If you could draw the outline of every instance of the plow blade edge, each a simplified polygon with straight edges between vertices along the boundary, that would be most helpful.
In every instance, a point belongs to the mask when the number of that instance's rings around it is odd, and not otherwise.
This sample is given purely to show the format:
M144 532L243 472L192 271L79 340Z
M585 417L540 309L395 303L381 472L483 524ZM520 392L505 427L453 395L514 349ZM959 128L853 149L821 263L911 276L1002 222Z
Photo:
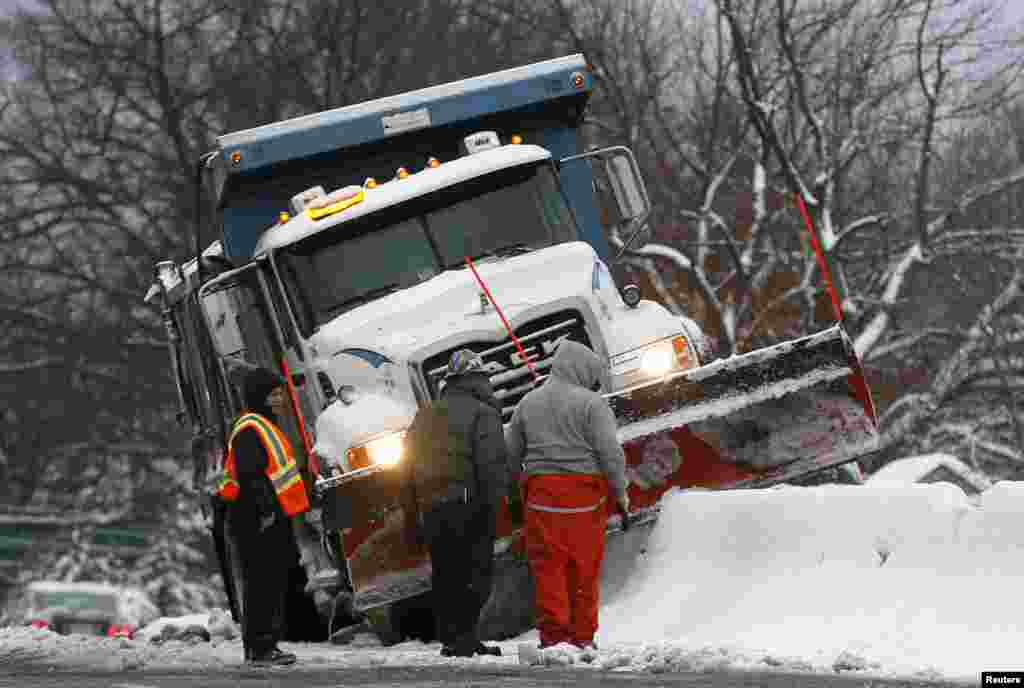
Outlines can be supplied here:
M671 438L683 467L689 460L707 465L703 476L691 473L691 480L680 482L677 469L669 481L683 487L696 485L716 489L735 487L758 487L781 482L844 463L878 449L877 417L863 370L845 330L838 324L816 334L720 360L607 396L619 424L618 435L633 465L642 463L643 448L655 438Z

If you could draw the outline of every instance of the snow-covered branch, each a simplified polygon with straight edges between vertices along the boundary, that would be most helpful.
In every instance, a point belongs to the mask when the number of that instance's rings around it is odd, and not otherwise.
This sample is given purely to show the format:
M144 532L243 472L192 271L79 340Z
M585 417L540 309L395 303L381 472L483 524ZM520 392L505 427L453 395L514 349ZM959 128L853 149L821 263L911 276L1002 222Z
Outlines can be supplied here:
M891 270L883 296L881 309L855 340L855 350L862 359L866 358L868 354L881 339L885 333L890 321L890 309L896 302L908 273L912 266L922 260L923 255L920 243L915 243L904 254L900 260Z
M995 442L978 436L977 428L960 423L944 423L939 427L935 429L934 434L940 435L944 433L953 434L969 439L972 445L998 458L1015 464L1024 465L1024 451L1000 442Z
M0 362L0 374L13 374L26 372L32 370L37 370L52 367L57 367L66 363L65 359L54 357L43 357L30 361L15 363L4 363Z
M899 407L910 406L902 415L883 427L882 446L888 446L911 434L919 424L932 415L957 388L962 378L971 372L968 363L978 351L987 346L993 322L1022 295L1022 284L1024 280L1024 266L1017 262L1015 273L998 295L980 313L967 333L966 339L950 357L946 359L935 376L927 392L916 397L914 404L907 404L900 400ZM888 413L884 416L887 421L892 414Z
M866 228L874 226L884 226L889 219L888 214L874 214L859 218L849 223L838 232L828 250L834 253L839 251L841 246L849 237Z
M669 260L678 268L692 275L699 286L702 295L713 312L720 315L724 334L731 352L735 344L735 331L734 322L730 325L725 313L726 309L704 271L679 250L662 244L648 244L636 249L630 249L626 254L631 258L660 258ZM622 240L613 234L611 241L616 248L621 248ZM648 265L643 265L644 269L648 269Z
M1011 187L1024 181L1024 166L1012 173L994 180L987 181L969 189L967 193L960 197L952 208L929 222L927 226L928 235L930 239L944 230L947 226L951 219L966 212L974 204L1004 192Z
M915 333L889 342L871 349L870 353L864 360L869 361L878 360L890 355L901 352L916 346L928 338L953 338L958 339L963 337L964 333L952 329L932 328L926 328Z

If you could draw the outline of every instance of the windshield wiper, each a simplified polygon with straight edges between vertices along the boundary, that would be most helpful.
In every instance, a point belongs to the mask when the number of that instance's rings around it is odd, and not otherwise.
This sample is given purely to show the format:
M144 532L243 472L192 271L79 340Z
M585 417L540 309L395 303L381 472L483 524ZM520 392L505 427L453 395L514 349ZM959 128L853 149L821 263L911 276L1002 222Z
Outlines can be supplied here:
M525 254L534 251L534 248L524 243L516 243L483 252L473 257L474 261L486 258L502 258ZM465 267L465 262L450 265L451 268L461 267Z
M379 297L392 293L403 287L398 283L393 283L366 291L356 296L336 304L327 309L327 314L332 314L347 306L359 304L367 302Z
M534 251L534 248L524 243L518 243L502 247L491 252L491 254L500 257L520 255Z

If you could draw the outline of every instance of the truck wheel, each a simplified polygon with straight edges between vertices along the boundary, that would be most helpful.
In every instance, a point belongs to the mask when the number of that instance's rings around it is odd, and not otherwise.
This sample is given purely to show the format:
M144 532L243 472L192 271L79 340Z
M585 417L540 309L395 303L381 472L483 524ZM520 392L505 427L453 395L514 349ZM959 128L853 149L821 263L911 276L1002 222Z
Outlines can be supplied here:
M365 612L366 622L370 629L380 640L385 647L411 639L429 643L437 639L436 621L434 616L431 593L427 592L416 596L398 601L389 605L375 608Z
M376 635L383 645L386 647L402 642L403 638L398 628L395 627L392 611L393 605L385 605L387 606L376 607L365 612L365 619L372 632Z
M312 594L305 591L305 587L308 579L304 569L296 562L289 575L289 586L285 609L286 616L285 633L285 639L290 642L322 642L328 639L328 626L330 619L322 616L313 599Z
M403 640L418 640L425 643L430 643L437 639L436 619L434 614L432 592L428 592L399 601L390 606L390 614L393 626L401 636Z

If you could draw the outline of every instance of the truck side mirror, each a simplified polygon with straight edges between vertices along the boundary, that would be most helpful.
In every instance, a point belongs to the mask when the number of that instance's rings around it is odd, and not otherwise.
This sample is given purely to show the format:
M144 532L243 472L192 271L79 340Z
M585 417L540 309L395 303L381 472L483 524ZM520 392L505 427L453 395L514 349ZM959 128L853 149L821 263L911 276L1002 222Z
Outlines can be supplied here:
M589 160L594 175L595 192L601 195L601 189L607 192L608 202L605 207L617 216L610 218L611 224L631 230L614 262L619 260L628 248L642 245L648 237L647 219L651 211L651 206L639 168L631 151L622 145L594 150L559 160L559 167L571 162Z
M618 206L620 217L624 220L639 220L646 217L650 210L650 205L646 195L646 191L632 155L626 148L621 151L616 151L604 158L604 166Z

